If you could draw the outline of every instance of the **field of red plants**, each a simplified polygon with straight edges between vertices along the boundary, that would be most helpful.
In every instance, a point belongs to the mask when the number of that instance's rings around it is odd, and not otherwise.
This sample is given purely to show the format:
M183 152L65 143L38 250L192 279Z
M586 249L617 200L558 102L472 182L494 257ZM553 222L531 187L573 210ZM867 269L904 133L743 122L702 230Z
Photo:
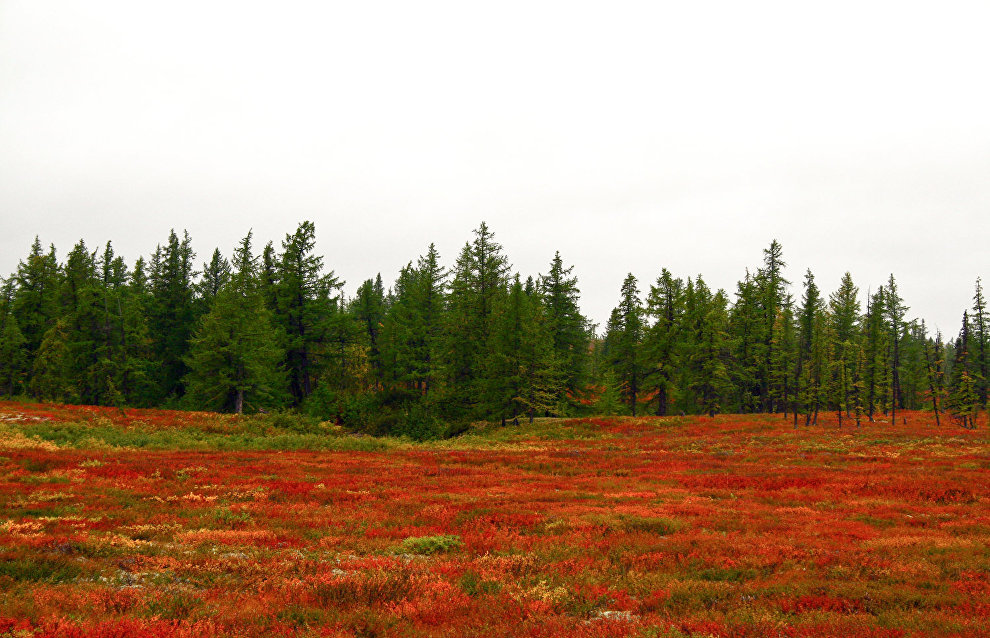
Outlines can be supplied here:
M841 430L833 420L797 430L780 417L752 416L538 420L534 425L484 430L444 442L362 441L328 427L322 436L338 442L324 450L238 448L241 420L213 415L0 403L0 636L486 636L990 636L990 441L985 423L973 432L945 424L937 428L925 413ZM170 429L204 433L166 446L154 433Z

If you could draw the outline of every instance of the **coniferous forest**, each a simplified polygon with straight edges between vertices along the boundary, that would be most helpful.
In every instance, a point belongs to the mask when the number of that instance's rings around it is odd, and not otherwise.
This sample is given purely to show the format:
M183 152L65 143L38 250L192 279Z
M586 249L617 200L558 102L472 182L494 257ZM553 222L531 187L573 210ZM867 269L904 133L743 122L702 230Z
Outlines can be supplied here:
M129 265L109 244L94 251L80 241L63 259L36 239L14 273L4 281L0 298L0 394L54 402L244 412L294 410L369 433L431 438L455 434L472 420L506 422L548 415L778 413L800 426L812 425L827 410L854 426L883 417L896 420L899 410L931 410L939 418L971 429L987 402L987 308L979 279L971 308L962 313L959 335L930 334L923 320L912 319L893 274L864 297L848 272L828 295L809 269L798 283L786 280L783 248L774 240L764 251L759 266L739 281L734 291L711 290L701 275L682 277L661 268L655 281L641 282L631 274L622 282L616 307L602 330L582 315L574 268L557 253L549 259L545 273L526 277L515 272L491 229L482 222L448 269L434 246L402 268L390 290L378 275L361 283L352 299L343 295L343 283L315 251L315 224L304 221L280 243L256 247L249 232L229 257L217 250L199 262L189 235L172 233L152 254Z

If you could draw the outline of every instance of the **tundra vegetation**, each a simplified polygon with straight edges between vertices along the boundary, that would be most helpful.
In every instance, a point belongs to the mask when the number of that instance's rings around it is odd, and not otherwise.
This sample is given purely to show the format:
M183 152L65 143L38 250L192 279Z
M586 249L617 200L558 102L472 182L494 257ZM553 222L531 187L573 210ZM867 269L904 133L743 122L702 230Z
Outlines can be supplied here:
M934 412L909 411L852 427L833 412L819 414L817 425L794 429L792 419L778 414L546 418L512 424L475 423L457 438L417 442L409 438L358 436L333 422L292 414L244 415L4 402L0 404L0 637L290 636L869 636L873 637L989 635L990 624L990 442L982 415L974 430L936 421Z

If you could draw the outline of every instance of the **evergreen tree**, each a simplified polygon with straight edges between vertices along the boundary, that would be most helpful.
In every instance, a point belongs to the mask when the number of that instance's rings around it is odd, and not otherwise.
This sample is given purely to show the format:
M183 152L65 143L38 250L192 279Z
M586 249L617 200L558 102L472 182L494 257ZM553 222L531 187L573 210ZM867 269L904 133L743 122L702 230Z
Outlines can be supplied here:
M601 377L601 390L594 405L596 413L608 416L613 416L619 413L622 407L621 387L613 369L606 368Z
M855 344L860 332L858 324L860 315L859 290L854 284L850 273L846 272L843 276L838 289L830 296L829 303L831 329L836 343L836 359L839 399L843 405L847 416L852 416L853 407L849 396L857 352Z
M794 408L794 427L797 427L798 414L803 410L806 416L806 425L810 424L811 408L817 408L821 361L819 355L818 343L822 302L820 293L809 268L806 273L801 307L798 314L798 333L797 338L799 347L794 376L795 399Z
M587 321L578 307L580 291L577 286L577 278L572 275L573 266L565 268L560 253L556 252L547 275L540 277L540 284L548 327L556 359L560 362L564 373L566 389L573 397L583 393L586 380L586 370L588 351L588 342Z
M770 385L770 400L774 406L779 406L786 420L795 390L793 386L792 371L800 354L800 350L795 323L793 301L790 295L786 295L778 313L774 329L774 336L772 344L772 353Z
M679 352L677 346L681 335L684 310L684 284L681 279L673 277L665 267L657 280L651 287L647 302L646 314L654 321L644 336L644 350L647 361L646 366L648 370L646 382L648 388L656 393L657 401L657 416L665 416L668 411L677 371L680 365Z
M747 272L744 280L739 282L736 294L737 299L729 316L729 331L733 357L733 365L731 369L731 383L735 389L736 399L735 403L739 411L745 413L768 409L766 391L767 379L761 379L761 374L773 374L767 366L766 355L769 352L772 359L773 336L768 346L766 342L766 327L770 324L771 330L776 327L776 322L768 324L762 308L758 282Z
M855 355L855 368L853 369L852 388L853 413L855 417L857 428L861 428L861 422L864 411L863 406L865 366L866 366L864 350L861 343L857 343L854 347Z
M450 291L447 322L448 336L446 351L450 396L453 403L464 407L468 413L477 410L479 399L496 395L501 381L491 376L485 364L494 324L493 313L507 293L509 264L494 236L483 221L475 233L474 241L464 247L455 265ZM477 416L490 416L482 413Z
M891 274L888 282L885 309L887 314L886 318L890 332L891 353L890 357L891 399L892 422L896 422L896 411L899 406L903 408L904 402L901 384L901 354L902 332L904 328L904 318L908 308L903 304L903 300L899 295L893 274Z
M712 296L700 275L696 280L695 284L700 320L695 326L697 345L691 358L691 364L694 370L692 387L695 391L701 411L712 417L721 410L725 390L730 381L725 361L727 346L727 299L722 289Z
M949 406L953 416L957 419L964 428L971 429L975 428L979 402L976 383L972 369L970 322L968 316L968 312L964 312L962 327L955 344L953 364L950 383Z
M0 330L0 393L11 397L22 391L26 387L28 356L26 345L26 341L17 323L16 317L9 315L4 318Z
M637 408L645 371L642 344L644 333L643 312L636 277L630 273L623 282L620 293L620 303L613 312L615 323L610 322L610 331L608 338L612 365L618 380L622 386L625 400L628 404L632 416L637 416Z
M937 332L934 341L927 339L924 324L922 320L922 334L925 339L925 355L926 373L930 399L936 422L936 426L940 426L940 417L941 407L944 401L944 356L941 333Z
M72 382L74 393L66 396L67 401L91 404L118 404L119 397L108 378L108 353L101 329L103 322L103 316L100 289L95 256L89 252L84 242L80 241L67 256L60 289L60 315L65 320L66 340L65 373Z
M331 272L323 274L323 258L313 254L315 243L315 225L308 220L300 224L295 233L287 235L283 242L275 291L276 316L286 337L287 365L290 391L295 405L300 405L312 392L321 366L319 359L324 345L332 345L336 360L334 375L339 385L343 384L348 365L347 345L353 341L354 333L341 315L339 289L343 284Z
M359 288L355 299L352 305L352 312L361 326L368 352L368 359L371 370L373 386L376 391L384 389L384 373L381 342L380 337L386 314L386 301L382 280L380 274L374 280L368 279Z
M173 229L170 233L166 246L157 248L153 256L149 276L151 298L148 308L154 357L157 362L157 395L155 403L160 404L181 397L184 391L182 380L188 371L185 361L185 357L195 324L194 287L194 253L191 246L191 239L187 231L181 241Z
M415 384L427 395L436 382L441 361L441 351L443 344L443 330L446 301L447 273L440 263L440 257L435 245L431 243L426 254L420 257L417 263L414 290L414 331L417 336L413 356L414 363L412 367Z
M149 308L153 303L145 270L145 262L143 258L138 258L126 286L118 296L120 323L120 340L124 361L122 366L120 390L130 405L149 407L154 406L157 390L154 369L158 366L153 354L153 346L150 327L148 322Z
M988 335L986 301L983 294L981 278L976 279L972 320L973 325L972 334L974 342L973 355L975 362L974 370L978 373L976 380L976 390L980 400L980 404L983 409L987 409L988 387L988 355L990 335Z
M195 286L200 307L200 312L205 313L209 311L216 297L225 284L229 281L231 274L230 264L222 255L220 249L216 247L209 263L204 263L203 269L199 283Z
M781 359L774 354L774 344L778 342L775 333L777 318L785 298L786 287L790 282L783 277L783 269L786 265L782 258L782 246L774 239L768 248L764 250L764 267L757 272L757 280L763 313L763 364L760 373L761 393L764 400L764 411L771 412L775 411L771 396L780 392L772 393L770 385L772 378L781 378L781 371L772 369L773 363Z
M212 308L201 320L192 341L186 361L190 371L184 381L187 388L186 401L194 407L242 413L245 409L254 410L281 405L285 394L286 376L281 367L283 353L277 345L280 341L263 297L257 271L257 258L252 255L251 244L252 235L250 231L236 249L233 260L236 269L229 281L219 290Z
M872 423L878 406L882 404L888 387L887 373L890 369L886 364L889 334L884 322L886 298L882 285L873 296L868 295L867 312L863 328L865 332L864 339L865 343L864 354L865 361L864 374L866 409L868 418Z
M59 319L45 334L33 363L30 384L31 395L46 401L61 402L73 399L77 394L70 364L67 323L66 319Z
M46 254L43 250L40 241L36 236L27 259L19 263L15 277L16 289L11 305L12 312L25 339L28 356L33 359L37 352L46 333L54 324L58 317L58 300L60 280L60 274L54 245Z
M446 283L446 274L439 262L439 254L432 243L425 255L420 257L415 268L411 263L402 269L396 281L393 297L383 326L384 340L387 344L387 355L391 368L389 375L393 382L401 383L427 398L435 386L439 373L444 333L444 314Z

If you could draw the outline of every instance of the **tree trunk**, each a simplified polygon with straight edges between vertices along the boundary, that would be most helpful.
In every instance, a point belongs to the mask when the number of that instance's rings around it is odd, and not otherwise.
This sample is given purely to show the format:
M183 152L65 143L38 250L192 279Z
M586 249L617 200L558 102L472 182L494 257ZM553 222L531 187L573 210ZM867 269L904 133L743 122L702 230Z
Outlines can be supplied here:
M236 398L235 403L235 410L237 414L243 414L243 408L244 394L243 389L238 389Z

